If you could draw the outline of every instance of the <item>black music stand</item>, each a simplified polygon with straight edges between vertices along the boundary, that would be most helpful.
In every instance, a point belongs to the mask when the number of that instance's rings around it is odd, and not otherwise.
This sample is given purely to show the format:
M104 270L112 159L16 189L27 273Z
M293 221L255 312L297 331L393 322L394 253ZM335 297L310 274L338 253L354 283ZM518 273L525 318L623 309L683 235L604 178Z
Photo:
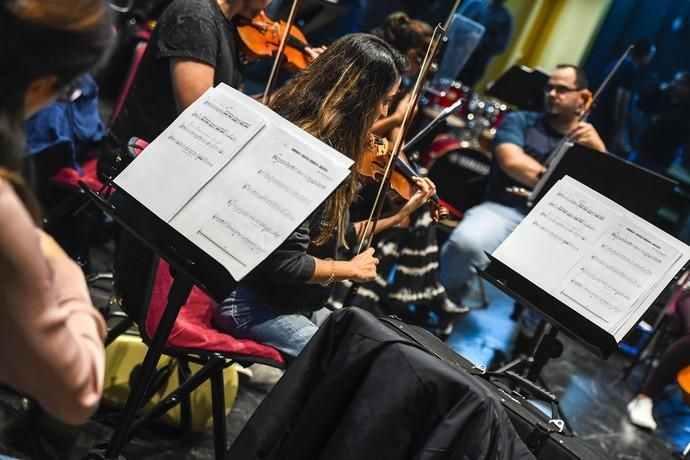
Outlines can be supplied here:
M668 202L678 184L676 181L611 154L603 153L578 143L565 144L563 153L555 158L543 178L543 183L535 187L535 196L531 196L527 201L532 205L537 203L555 183L567 175L593 189L642 218L653 222L660 208Z
M536 332L530 357L516 359L497 370L498 373L509 373L518 368L526 369L526 379L535 383L539 380L542 369L551 360L561 356L564 347L556 335L563 332L597 356L606 360L619 346L613 336L548 293L488 253L490 264L483 270L477 269L479 275L524 306L538 313L544 318ZM593 189L646 220L653 220L662 206L667 202L676 185L674 181L609 154L605 154L579 144L570 145L550 168L549 175L533 202L539 201L558 180L567 175ZM546 391L552 401L557 403L557 398Z
M140 368L131 386L131 392L127 400L122 414L107 446L96 454L92 451L90 458L115 459L121 458L120 454L130 435L138 412L144 400L154 375L157 364L181 308L186 303L194 285L198 286L216 301L222 301L235 289L237 283L225 268L199 248L136 200L120 189L106 199L83 184L83 190L89 198L126 230L170 265L173 282L168 294L167 304ZM107 186L111 188L115 186L111 181Z
M486 95L494 97L516 107L521 110L540 111L543 109L544 97L543 89L549 78L549 74L538 68L533 69L525 66L518 65L514 65L505 72L494 82L490 83L485 91Z

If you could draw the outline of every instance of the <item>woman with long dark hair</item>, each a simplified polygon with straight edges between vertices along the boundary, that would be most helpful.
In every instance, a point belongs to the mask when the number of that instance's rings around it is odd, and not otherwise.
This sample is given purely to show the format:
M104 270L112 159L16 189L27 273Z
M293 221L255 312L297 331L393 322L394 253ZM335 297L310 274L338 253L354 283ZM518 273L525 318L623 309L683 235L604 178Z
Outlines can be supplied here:
M288 361L295 358L317 329L316 312L323 309L334 282L347 279L357 282L367 282L375 278L377 261L371 248L347 260L342 254L353 247L362 229L362 223L349 224L348 208L356 196L360 183L358 171L363 152L368 148L372 126L377 119L386 115L390 101L396 93L406 66L404 57L384 41L368 34L353 34L344 37L334 43L306 69L273 96L270 108L355 161L351 175L313 215L308 219L258 268L243 281L238 289L215 310L214 319L220 328L239 338L249 338L274 347L281 351ZM403 221L434 193L435 187L425 178L418 181L419 190L397 214L378 222L377 232Z
M0 6L0 152L0 303L3 319L0 325L0 381L36 399L47 412L66 423L75 424L85 422L100 402L104 371L103 339L105 332L104 321L92 306L82 271L55 242L40 229L40 213L20 173L20 159L25 153L24 119L57 98L73 80L99 62L108 46L112 35L106 2L99 0L62 0L58 2L39 0L1 0Z

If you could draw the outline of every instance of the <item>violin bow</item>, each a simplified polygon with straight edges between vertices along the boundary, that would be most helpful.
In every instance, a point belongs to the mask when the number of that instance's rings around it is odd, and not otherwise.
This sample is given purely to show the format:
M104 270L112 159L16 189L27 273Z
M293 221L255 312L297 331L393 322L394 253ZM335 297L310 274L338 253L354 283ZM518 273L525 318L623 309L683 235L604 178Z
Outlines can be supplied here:
M263 95L262 101L264 105L268 104L270 93L275 83L282 60L284 51L290 36L291 29L295 19L297 10L298 10L302 0L293 0L293 2L286 24L285 32L281 39L269 78Z
M371 243L371 237L380 217L383 206L383 197L389 189L392 174L394 166L397 162L402 146L404 138L410 126L413 117L412 114L419 100L424 83L428 76L430 69L439 49L439 46L445 36L445 30L439 22L435 29L415 83L401 126L390 156L383 174L370 215L365 224L359 243L357 252L358 254L369 247Z
M444 31L448 31L450 24L462 1L463 0L456 0L454 5L451 9L449 15L446 20L443 26Z

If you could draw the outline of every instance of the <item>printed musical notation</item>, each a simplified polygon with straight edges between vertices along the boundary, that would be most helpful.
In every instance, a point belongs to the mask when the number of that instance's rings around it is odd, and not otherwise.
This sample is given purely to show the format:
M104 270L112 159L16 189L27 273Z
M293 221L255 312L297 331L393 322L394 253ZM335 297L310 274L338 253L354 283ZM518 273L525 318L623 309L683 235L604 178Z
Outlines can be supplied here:
M620 340L680 268L690 257L690 249L623 208L567 176L557 182L494 253L495 257L560 301Z
M115 182L166 221L170 221L183 206L212 178L231 161L234 157L264 126L265 122L256 111L248 110L245 101L235 100L213 90L209 90L177 118L158 138L154 140L137 159L116 178Z
M310 205L312 201L307 197L283 181L281 181L278 177L263 169L258 171L258 175L264 179L265 179L267 183L273 186L278 188L284 192L292 196L297 200L302 203L306 205Z
M283 217L291 221L294 219L294 215L290 209L283 205L277 200L272 198L272 194L261 192L251 185L249 184L244 184L242 189L248 192L252 196L258 200Z
M574 206L579 210L584 212L598 220L601 221L605 220L605 216L600 212L590 208L590 206L586 204L586 202L582 200L576 200L571 196L561 191L557 191L556 195L557 197ZM575 219L584 224L584 220L577 218Z
M207 236L213 239L211 247L227 245L234 241L232 256L250 267L249 261L264 258L320 204L348 173L348 168L333 163L328 155L305 143L291 132L279 126L268 126L252 143L252 149L242 153L213 179L173 221L174 226L191 231L201 226Z
M517 265L511 267L527 277L531 276L540 279L547 291L553 290L569 270L585 252L590 244L604 232L610 221L603 206L595 202L590 202L577 196L575 192L567 187L561 186L546 195L500 247L493 253L498 259L515 261ZM520 241L520 244L507 244L512 240Z
M551 229L540 222L535 220L532 224L552 239L572 248L577 251L579 248L575 242L570 239ZM559 227L574 235L578 239L585 240L584 236L578 234L570 228L566 226L561 222L555 219L551 216L543 213L540 214L546 218L546 219L552 221Z
M185 142L179 139L175 135L171 134L166 138L171 141L175 145L177 145L184 154L193 159L198 160L204 164L208 166L212 166L212 164L208 157L197 151L188 146Z
M309 135L258 102L225 85L220 85L208 92L184 111L173 124L134 161L115 182L225 267L236 280L241 279L281 244L330 194L348 174L353 161Z
M245 119L237 115L236 109L223 104L215 100L207 99L203 101L203 105L212 109L216 113L233 122L234 124L246 129L251 127L251 123ZM222 130L222 132L227 132L226 130Z

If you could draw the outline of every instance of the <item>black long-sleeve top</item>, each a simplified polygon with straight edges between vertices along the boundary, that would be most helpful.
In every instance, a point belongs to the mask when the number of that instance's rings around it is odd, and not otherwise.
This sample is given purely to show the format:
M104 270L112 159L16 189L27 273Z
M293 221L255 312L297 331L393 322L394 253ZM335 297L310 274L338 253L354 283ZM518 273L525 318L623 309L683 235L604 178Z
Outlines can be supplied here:
M324 307L333 287L307 283L315 273L315 257L322 259L331 258L336 260L344 254L344 248L338 248L335 235L325 244L316 246L313 241L318 235L323 224L322 219L323 208L319 208L306 220L263 262L241 281L240 285L260 294L276 309L287 312L304 311L314 311ZM346 239L349 246L353 247L356 241L354 226L349 223L349 215L346 215L347 227Z

